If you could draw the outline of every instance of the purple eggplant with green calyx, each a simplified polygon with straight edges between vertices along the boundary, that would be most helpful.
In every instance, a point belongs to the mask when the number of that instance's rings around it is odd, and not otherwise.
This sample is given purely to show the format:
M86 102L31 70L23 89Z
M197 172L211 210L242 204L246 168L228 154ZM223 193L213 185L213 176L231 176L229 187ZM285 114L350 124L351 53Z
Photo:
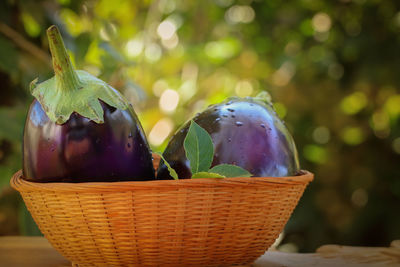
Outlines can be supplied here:
M230 164L238 166L248 171L254 177L275 177L292 176L298 174L300 170L297 152L293 139L283 122L279 118L264 94L253 98L231 98L221 103L211 106L191 119L207 131L210 135L214 146L214 154L211 167L221 164ZM190 178L192 174L189 161L186 156L184 145L184 141L190 126L189 121L171 138L163 154L164 158L176 172L180 180ZM165 164L161 163L157 173L157 179L171 179Z
M93 182L143 180L151 180L155 178L150 149L141 125L132 107L119 92L101 80L84 71L75 70L72 66L57 27L53 26L47 30L55 75L54 77L40 84L36 84L36 80L32 82L31 89L32 95L36 98L32 103L26 119L23 141L23 176L26 180L38 182Z

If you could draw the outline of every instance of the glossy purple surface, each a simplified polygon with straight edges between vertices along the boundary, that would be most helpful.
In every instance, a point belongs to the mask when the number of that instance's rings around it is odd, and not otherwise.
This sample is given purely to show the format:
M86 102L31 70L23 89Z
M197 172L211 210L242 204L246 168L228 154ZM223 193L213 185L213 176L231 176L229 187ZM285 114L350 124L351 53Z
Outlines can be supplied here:
M155 178L151 153L142 128L133 110L122 110L116 109L102 102L104 113L104 123L98 124L74 112L66 123L59 125L49 120L38 100L33 100L26 120L23 141L23 174L25 179L38 182L73 182L106 181L150 180Z
M215 151L212 166L224 163L237 165L249 171L253 176L260 177L279 177L295 175L299 172L299 166L296 148L292 138L286 127L276 114L272 107L262 102L247 98L243 99L239 98L232 98L222 103L211 106L201 113L195 116L193 120L206 130L211 136L214 146ZM190 166L184 152L183 143L190 125L190 120L173 136L163 154L165 158L177 172L180 179L191 178ZM165 165L161 164L158 170L158 179L171 179Z

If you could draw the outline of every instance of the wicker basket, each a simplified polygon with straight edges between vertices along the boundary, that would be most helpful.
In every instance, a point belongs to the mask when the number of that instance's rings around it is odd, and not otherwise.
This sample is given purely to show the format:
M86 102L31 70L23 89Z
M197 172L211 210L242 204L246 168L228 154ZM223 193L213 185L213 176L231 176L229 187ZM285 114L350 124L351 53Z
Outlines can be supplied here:
M291 214L308 183L314 178L308 171L296 177L263 178L196 179L135 182L89 183L37 183L25 181L20 170L12 177L11 186L21 193L26 205L43 234L60 253L76 265L83 266L222 266L249 264L263 254L279 235Z

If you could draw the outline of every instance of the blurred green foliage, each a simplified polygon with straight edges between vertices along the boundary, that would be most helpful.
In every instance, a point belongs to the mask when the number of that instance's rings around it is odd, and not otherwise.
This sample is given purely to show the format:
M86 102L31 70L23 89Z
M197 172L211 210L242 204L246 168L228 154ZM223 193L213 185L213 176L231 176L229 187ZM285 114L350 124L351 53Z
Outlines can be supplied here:
M333 243L356 245L388 245L391 240L400 238L400 122L400 74L400 2L387 0L344 0L338 1L304 0L297 1L223 0L188 1L179 0L139 1L115 0L60 1L6 0L0 3L0 235L36 233L17 194L9 188L8 182L12 174L21 168L21 140L25 115L32 99L28 90L30 81L37 77L42 81L52 76L51 65L45 31L52 23L59 26L74 63L78 69L84 69L106 81L122 92L134 105L154 150L162 151L167 139L179 125L208 105L236 95L243 96L254 95L261 90L267 90L272 96L277 112L286 122L295 138L301 159L302 168L315 172L315 180L306 191L286 228L280 248L291 251L313 251L322 244Z

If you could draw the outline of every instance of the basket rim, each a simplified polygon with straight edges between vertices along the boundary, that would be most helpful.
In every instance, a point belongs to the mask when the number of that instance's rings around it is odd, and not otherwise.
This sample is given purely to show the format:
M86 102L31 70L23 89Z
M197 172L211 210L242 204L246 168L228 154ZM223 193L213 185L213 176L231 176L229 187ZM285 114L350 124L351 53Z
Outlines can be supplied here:
M120 191L169 189L198 188L234 187L253 186L257 187L269 184L276 185L280 184L289 186L302 184L306 185L314 179L314 174L308 171L302 170L300 175L283 177L246 177L224 178L207 178L191 179L169 180L130 181L104 182L63 183L59 182L51 183L43 183L27 181L22 176L22 170L18 170L13 176L10 181L10 185L19 192L28 191L50 191L73 192L101 192Z

